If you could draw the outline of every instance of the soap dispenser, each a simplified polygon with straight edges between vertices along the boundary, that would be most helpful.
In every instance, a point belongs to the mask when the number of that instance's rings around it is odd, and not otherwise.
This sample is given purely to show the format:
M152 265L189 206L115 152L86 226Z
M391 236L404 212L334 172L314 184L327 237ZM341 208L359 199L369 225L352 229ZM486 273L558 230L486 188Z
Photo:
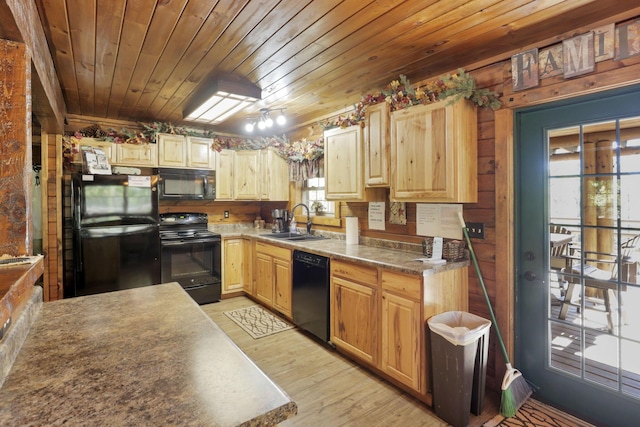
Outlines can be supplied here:
M298 233L297 228L297 224L294 216L292 214L290 223L289 232L292 234L296 234Z

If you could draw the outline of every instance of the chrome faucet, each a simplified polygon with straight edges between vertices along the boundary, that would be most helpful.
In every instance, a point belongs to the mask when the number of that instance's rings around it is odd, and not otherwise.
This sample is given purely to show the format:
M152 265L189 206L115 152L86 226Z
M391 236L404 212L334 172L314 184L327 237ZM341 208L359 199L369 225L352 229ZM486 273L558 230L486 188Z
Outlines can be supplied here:
M295 209L299 206L303 206L306 209L307 213L307 225L306 223L307 234L311 235L311 230L312 224L310 214L310 210L308 206L306 204L302 203L298 203L292 208L291 212L291 216L293 219Z

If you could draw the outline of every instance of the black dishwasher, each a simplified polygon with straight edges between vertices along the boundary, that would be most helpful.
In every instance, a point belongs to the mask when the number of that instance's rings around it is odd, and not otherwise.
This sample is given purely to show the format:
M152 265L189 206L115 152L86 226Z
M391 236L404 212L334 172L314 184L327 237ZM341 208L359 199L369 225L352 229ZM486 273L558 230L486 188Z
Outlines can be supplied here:
M329 258L294 249L293 256L292 303L293 313L293 321L300 328L314 335L325 342L329 342Z

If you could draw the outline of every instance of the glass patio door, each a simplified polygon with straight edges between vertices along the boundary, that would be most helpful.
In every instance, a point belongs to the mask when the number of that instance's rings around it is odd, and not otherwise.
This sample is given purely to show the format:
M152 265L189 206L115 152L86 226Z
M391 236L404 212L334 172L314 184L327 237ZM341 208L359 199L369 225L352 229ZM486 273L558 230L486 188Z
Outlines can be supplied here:
M517 365L538 390L534 396L600 425L623 425L630 420L640 419L640 279L637 272L640 255L640 89L634 88L518 112L516 116L517 217L516 351Z

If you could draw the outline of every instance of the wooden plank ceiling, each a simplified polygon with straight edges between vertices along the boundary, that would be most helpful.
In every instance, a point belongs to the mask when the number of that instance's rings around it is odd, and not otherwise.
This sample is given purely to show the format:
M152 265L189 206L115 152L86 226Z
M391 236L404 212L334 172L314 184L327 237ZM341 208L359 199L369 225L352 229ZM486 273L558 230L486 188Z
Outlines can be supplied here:
M262 89L263 100L213 129L219 132L242 134L246 116L255 116L260 108L286 108L290 128L351 107L362 95L383 87L402 73L414 82L448 73L461 66L476 67L500 60L541 40L550 40L573 29L603 22L610 18L631 18L630 11L639 6L635 0L385 0L35 0L55 64L69 114L132 121L161 121L182 125L184 107L216 76L223 75L253 83Z

